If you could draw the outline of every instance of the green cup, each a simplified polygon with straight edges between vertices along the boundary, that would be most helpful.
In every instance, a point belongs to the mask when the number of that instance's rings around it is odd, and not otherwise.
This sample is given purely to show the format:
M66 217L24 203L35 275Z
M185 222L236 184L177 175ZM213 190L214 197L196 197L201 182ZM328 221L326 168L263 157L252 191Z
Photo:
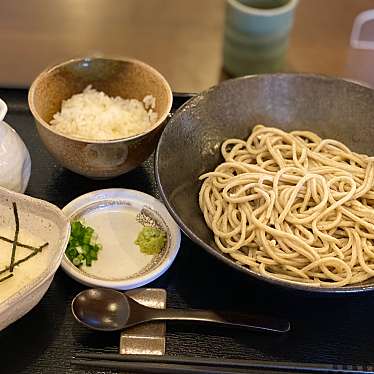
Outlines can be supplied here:
M266 73L281 71L288 44L289 34L292 27L294 13L298 0L226 0L226 6L225 27L224 36L223 59L224 70L229 74L235 76L240 76L249 74Z

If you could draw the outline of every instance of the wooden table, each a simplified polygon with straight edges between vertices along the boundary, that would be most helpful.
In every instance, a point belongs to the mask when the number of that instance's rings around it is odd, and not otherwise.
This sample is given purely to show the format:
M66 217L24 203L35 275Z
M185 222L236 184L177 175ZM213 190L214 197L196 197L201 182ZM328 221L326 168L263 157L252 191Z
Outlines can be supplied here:
M52 63L83 55L113 55L132 56L145 61L159 69L167 78L175 91L200 91L218 82L221 78L221 56L224 19L224 0L64 0L0 0L0 43L2 50L0 61L0 87L26 87L40 70ZM364 10L374 8L374 0L300 0L292 33L285 70L323 73L367 81L374 84L374 76L371 72L371 62L374 58L374 52L352 50L348 44L354 18Z

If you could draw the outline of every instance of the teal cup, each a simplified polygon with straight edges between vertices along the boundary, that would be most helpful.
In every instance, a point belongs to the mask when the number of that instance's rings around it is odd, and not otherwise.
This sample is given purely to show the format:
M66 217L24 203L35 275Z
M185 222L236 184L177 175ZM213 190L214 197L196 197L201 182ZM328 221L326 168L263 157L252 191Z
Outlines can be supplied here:
M226 5L224 38L223 49L223 66L225 71L232 76L239 76L251 74L266 73L281 71L288 45L289 34L293 24L294 13L298 0L227 0Z

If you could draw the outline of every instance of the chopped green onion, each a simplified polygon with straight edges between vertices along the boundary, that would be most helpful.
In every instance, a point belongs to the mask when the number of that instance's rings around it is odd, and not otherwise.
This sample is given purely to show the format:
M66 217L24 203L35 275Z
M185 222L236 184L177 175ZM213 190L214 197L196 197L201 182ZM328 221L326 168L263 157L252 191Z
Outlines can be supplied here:
M86 226L79 221L72 221L71 224L71 233L66 251L64 252L69 259L75 266L79 267L83 265L88 266L92 266L92 261L97 260L98 256L97 255L99 250L101 250L102 246L94 241L94 229L88 226Z

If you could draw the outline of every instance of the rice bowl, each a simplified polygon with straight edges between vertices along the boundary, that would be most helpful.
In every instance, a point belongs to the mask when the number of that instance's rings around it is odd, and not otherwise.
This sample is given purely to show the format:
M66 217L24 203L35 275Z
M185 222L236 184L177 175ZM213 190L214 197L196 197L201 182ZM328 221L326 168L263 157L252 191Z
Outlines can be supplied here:
M63 166L72 171L90 178L109 178L118 176L132 170L146 160L154 150L168 118L173 98L170 86L163 76L157 70L142 62L134 59L83 58L67 61L46 69L33 82L29 91L29 107L35 119L36 127L40 137L47 149ZM51 122L56 114L61 111L63 102L82 92L89 85L113 98L119 97L125 100L137 99L144 108L144 116L152 121L151 108L152 114L157 113L157 119L143 131L134 135L120 136L113 139L111 132L103 137L107 139L97 139L96 129L94 139L65 133L57 130Z

